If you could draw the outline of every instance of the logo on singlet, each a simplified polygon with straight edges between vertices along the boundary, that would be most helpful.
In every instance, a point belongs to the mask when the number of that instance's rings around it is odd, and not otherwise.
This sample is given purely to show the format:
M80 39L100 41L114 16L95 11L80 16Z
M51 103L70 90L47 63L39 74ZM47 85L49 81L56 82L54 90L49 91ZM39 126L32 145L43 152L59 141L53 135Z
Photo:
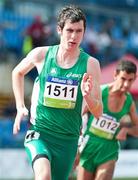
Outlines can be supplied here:
M57 72L56 68L52 68L50 72L52 74L56 74Z
M68 78L71 78L69 77L75 78L79 78L79 80L82 76L82 74L75 74L71 72L65 76Z

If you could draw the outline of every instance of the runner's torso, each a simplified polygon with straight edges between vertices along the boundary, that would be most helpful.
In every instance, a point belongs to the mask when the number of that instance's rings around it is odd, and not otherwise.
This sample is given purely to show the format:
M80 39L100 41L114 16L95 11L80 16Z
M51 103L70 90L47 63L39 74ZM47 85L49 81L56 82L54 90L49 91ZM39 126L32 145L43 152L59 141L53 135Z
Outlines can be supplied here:
M57 136L62 137L78 137L79 135L81 123L82 93L81 95L80 85L82 78L83 74L87 71L87 63L89 56L84 52L80 49L80 55L75 65L68 69L64 69L58 66L56 59L56 55L58 50L58 45L54 46L51 46L48 51L45 60L42 70L39 76L39 92L38 99L36 108L35 129L44 132Z

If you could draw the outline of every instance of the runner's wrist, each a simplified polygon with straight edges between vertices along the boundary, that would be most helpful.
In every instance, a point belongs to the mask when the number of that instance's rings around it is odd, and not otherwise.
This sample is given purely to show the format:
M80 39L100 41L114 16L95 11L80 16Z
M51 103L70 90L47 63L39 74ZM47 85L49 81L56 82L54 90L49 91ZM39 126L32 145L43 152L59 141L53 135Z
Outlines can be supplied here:
M19 111L27 107L24 106L26 105L22 105L20 106L16 106L16 110Z

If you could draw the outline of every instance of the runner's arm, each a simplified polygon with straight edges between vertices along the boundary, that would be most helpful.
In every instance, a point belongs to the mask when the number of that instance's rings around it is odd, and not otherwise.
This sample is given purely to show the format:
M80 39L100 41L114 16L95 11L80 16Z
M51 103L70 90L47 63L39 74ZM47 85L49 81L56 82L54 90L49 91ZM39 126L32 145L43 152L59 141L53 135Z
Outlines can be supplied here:
M14 126L13 129L13 133L16 134L20 129L20 123L24 116L26 116L28 113L28 111L25 106L24 97L24 76L36 66L39 71L40 68L38 67L40 67L44 59L44 54L45 54L47 49L40 48L36 48L30 52L13 70L12 73L12 85L15 98L17 113L15 120Z
M100 85L100 78L101 74L100 67L98 60L94 59L95 58L90 58L88 61L87 69L87 73L85 74L84 74L82 82L82 93L84 98L84 102L88 108L89 111L97 118L102 115L103 109L102 99ZM85 108L85 105L84 106Z

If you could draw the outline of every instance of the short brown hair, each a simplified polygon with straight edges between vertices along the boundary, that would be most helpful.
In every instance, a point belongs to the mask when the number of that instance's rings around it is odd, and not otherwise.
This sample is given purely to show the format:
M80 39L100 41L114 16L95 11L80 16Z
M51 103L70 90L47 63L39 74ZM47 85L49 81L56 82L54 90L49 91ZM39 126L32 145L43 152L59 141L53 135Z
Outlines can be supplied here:
M137 68L136 64L131 61L122 59L123 60L120 60L116 68L116 71L117 73L121 71L126 71L128 73L132 73L136 74L137 72Z
M65 24L66 20L69 20L67 19L71 20L72 23L79 22L81 19L84 23L84 31L86 28L86 18L82 10L78 7L74 5L70 5L65 7L64 7L59 14L57 20L58 26L62 28L60 29L63 29Z

